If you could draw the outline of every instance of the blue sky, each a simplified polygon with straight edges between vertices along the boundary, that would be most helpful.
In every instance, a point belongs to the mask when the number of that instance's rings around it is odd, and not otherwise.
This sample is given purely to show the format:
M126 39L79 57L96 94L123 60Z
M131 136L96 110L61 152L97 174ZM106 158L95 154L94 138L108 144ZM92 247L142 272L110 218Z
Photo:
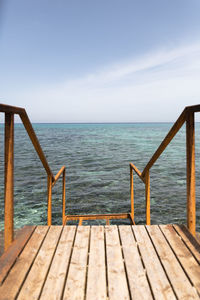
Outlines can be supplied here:
M200 103L200 0L175 0L171 1L157 0L134 0L68 1L60 0L56 1L50 0L0 0L0 102L25 107L30 117L33 122L117 122L160 121L174 121L185 106Z

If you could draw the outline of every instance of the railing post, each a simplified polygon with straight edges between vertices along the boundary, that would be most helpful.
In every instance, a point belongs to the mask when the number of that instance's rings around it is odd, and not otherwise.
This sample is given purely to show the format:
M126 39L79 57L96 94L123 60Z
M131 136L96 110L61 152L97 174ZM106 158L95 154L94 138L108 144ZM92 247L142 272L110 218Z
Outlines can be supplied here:
M48 190L47 194L48 192L47 207L47 225L50 226L51 226L52 222L52 176L48 175Z
M195 188L195 138L194 117L194 112L193 112L188 111L186 117L186 141L187 163L187 226L191 234L195 236L196 232L196 209Z
M5 175L4 190L5 188L4 195L4 250L6 251L8 247L9 247L13 240L14 234L14 114L10 113L5 113L5 172L4 177Z
M64 226L65 223L65 207L66 203L65 205L66 197L66 184L65 186L66 182L66 171L64 168L63 174L62 189L62 205L63 203L62 208L62 222Z
M149 170L147 170L145 174L145 190L146 206L146 225L150 225L150 177Z
M133 183L133 169L131 165L130 166L130 189L131 205L131 217L133 223L134 217L134 198Z

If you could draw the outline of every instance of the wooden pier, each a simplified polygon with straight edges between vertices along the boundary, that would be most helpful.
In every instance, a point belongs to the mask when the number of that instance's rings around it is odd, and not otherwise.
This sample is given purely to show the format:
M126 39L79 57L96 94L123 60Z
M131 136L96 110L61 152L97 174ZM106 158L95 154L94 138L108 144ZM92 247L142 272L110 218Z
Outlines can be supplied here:
M0 288L0 299L8 300L17 299L80 299L96 300L105 299L115 300L132 299L200 299L200 246L186 228L175 225L155 225L145 226L141 225L131 226L127 225L119 226L46 226L28 227L24 229L24 233L4 254L0 260L1 271L0 276L2 284Z
M196 238L195 162L195 113L200 111L200 105L186 107L141 173L133 163L130 163L130 211L125 213L96 215L72 215L66 214L66 192L65 188L66 174L66 167L62 166L56 175L54 176L44 154L25 110L21 108L0 104L0 112L5 113L5 160L4 175L5 179L4 190L4 252L0 259L0 299L6 300L19 299L29 300L36 299L100 300L149 299L200 299L200 245ZM187 182L187 227L180 225L151 225L150 196L150 169L180 129L186 122L186 152L187 164L186 168ZM14 240L14 114L19 115L45 170L47 174L47 226L27 226L22 229L16 240ZM135 225L133 171L138 175L145 185L146 219L146 225ZM62 178L62 226L52 226L52 189L61 176ZM106 226L82 226L85 220L95 220L97 219L105 220ZM110 225L110 220L129 218L131 225ZM79 222L77 226L69 226L69 221Z

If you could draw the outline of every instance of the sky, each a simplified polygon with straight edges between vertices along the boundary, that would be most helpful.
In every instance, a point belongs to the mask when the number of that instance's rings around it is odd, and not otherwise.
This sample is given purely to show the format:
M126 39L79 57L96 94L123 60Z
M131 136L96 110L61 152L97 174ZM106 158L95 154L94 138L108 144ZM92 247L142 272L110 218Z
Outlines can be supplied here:
M32 122L171 122L175 121L186 105L200 104L200 0L194 0L136 0L42 0L0 0L0 102L25 108Z

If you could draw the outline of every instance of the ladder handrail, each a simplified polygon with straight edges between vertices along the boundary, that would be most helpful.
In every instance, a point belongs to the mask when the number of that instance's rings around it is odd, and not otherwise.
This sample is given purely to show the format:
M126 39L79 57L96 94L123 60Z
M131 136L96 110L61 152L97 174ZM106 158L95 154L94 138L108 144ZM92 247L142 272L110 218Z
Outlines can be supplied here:
M185 122L186 120L186 115L189 113L196 112L200 112L200 105L196 105L192 106L188 106L183 110L181 114L168 133L159 146L153 155L144 168L141 174L141 175L144 179L145 175L145 173L151 168L160 156L165 149L170 143L177 133L181 128Z
M153 155L144 168L141 173L134 164L130 162L130 167L133 172L133 169L140 179L145 183L146 190L146 222L149 226L150 222L150 177L149 172L151 168L155 163L162 153L170 143L185 122L187 123L186 131L187 135L187 194L188 208L187 206L188 214L188 227L191 233L195 235L196 220L194 214L196 214L195 207L195 165L194 158L195 160L194 137L194 112L200 112L200 105L195 105L191 106L187 106L183 111L174 124ZM133 188L133 184L131 184L131 189ZM131 190L131 195L134 192ZM148 212L147 210L148 206Z
M160 145L154 153L153 155L149 161L146 165L142 172L141 176L144 178L145 177L145 173L150 170L150 169L158 159L162 153L170 143L180 129L183 125L186 119L186 110L185 108L168 133L161 143Z
M19 115L26 130L30 139L47 174L48 190L47 207L47 222L50 227L51 224L51 219L52 213L51 209L52 197L52 189L62 174L63 180L62 188L63 200L63 205L62 218L64 223L65 199L65 171L66 167L62 166L58 173L54 176L43 151L40 144L29 118L24 108L18 107L2 104L0 104L0 112L5 113L5 182L4 186L5 190L4 201L5 202L4 207L4 248L5 250L9 247L13 240L14 228L14 192L13 194L14 186L14 125L14 116L15 114Z
M53 181L55 181L55 179L50 167L48 163L44 153L41 147L37 137L25 109L13 106L8 105L0 104L0 112L8 113L17 114L19 115L33 145L40 159L47 174L48 175L52 177Z

